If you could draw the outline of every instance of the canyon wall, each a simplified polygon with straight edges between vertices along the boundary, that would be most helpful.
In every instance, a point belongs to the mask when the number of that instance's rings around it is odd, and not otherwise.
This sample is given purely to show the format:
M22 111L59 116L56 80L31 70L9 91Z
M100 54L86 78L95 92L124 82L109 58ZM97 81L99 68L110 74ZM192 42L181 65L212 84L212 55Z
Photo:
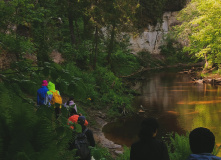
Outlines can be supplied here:
M159 47L164 43L163 39L164 35L168 33L172 26L176 25L179 23L176 19L178 12L165 12L163 15L163 23L161 24L159 23L155 26L153 26L149 25L144 31L144 32L137 36L130 35L130 44L131 44L130 48L134 54L135 54L142 51L147 51L152 54L159 54L160 52L160 51Z

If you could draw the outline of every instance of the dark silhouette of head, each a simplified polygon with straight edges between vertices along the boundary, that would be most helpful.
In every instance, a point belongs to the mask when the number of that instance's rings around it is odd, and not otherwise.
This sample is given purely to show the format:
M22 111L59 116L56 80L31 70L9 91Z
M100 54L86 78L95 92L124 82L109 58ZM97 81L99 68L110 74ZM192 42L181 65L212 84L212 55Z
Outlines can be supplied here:
M71 100L72 101L75 99L72 97L70 97L66 104L69 105Z
M213 133L208 129L206 128L200 127L191 131L189 137L190 148L193 154L208 153L212 153L215 143L215 137Z
M84 125L86 118L83 116L79 116L78 121L78 125L79 123L82 127Z
M154 118L146 118L148 119L144 119L141 124L141 130L140 128L139 138L142 140L148 140L153 138L155 133L156 133L158 128L159 128L159 125L156 119Z

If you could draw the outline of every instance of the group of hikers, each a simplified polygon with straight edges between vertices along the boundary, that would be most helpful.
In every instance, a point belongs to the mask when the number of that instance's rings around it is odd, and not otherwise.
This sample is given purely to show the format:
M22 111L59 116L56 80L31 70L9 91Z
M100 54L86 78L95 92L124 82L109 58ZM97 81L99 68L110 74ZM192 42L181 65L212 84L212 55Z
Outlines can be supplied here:
M76 103L75 105L74 100L71 96L67 102L63 104L62 102L62 98L59 91L55 89L55 84L50 81L48 83L47 80L43 80L41 88L37 90L37 105L40 106L44 105L49 107L53 107L55 111L56 120L60 115L62 106L64 106L68 111L68 118L67 123L73 131L73 135L72 138L69 143L69 150L77 149L76 150L76 156L78 156L80 160L91 160L91 156L90 147L88 146L95 147L95 142L92 131L91 130L87 128L88 122L85 117L80 113L78 113Z
M43 80L42 83L42 85L40 89L38 89L37 94L37 104L38 106L45 105L49 107L54 107L55 109L55 111L56 117L57 119L61 112L61 107L64 106L69 112L69 116L70 114L70 109L73 109L72 113L75 114L77 114L77 107L75 103L74 102L74 98L72 97L71 96L67 102L63 104L62 102L62 98L59 91L55 89L55 84L50 81L48 84L47 80Z
M131 145L130 160L170 160L167 147L164 142L159 140L156 138L158 131L159 126L158 121L154 118L147 118L142 121L140 130L139 135L139 140ZM77 112L77 107L72 97L63 105L68 109L69 113L68 123L73 131L74 138L69 144L69 150L77 149L76 155L81 158L78 160L91 160L91 156L89 146L95 147L95 142L92 131L87 128L88 122L85 117L81 114ZM199 127L191 131L189 135L189 140L190 148L192 152L189 156L187 160L221 160L221 157L218 157L212 154L215 144L215 137L213 133L207 128ZM37 92L37 105L43 105L54 106L55 110L56 117L58 117L61 111L62 99L59 91L55 89L55 85L51 82L48 83L46 80L43 80L41 88Z

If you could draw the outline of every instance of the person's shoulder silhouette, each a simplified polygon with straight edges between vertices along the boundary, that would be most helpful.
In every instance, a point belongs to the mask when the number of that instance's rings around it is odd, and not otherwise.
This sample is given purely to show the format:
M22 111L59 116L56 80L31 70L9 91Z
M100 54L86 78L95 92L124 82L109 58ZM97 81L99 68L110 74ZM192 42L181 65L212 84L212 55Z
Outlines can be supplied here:
M139 141L136 142L132 144L131 149L130 156L130 160L169 160L169 157L167 148L164 142L157 140L156 137L159 126L159 125L156 119L154 118L148 118L144 120L143 120L141 124L141 128L138 137L139 135Z
M207 128L199 127L200 128L196 128L190 132L189 136L189 140L190 148L193 154L190 154L187 160L221 160L221 157L218 157L212 154L215 144L215 137L213 133L208 129Z

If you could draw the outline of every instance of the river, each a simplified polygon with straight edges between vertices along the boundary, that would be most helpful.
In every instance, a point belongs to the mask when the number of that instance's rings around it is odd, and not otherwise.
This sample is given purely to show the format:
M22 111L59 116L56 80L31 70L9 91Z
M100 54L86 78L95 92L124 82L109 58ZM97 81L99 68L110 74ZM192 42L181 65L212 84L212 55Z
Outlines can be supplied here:
M103 131L106 138L118 144L130 147L133 142L137 140L137 135L141 122L144 117L154 117L158 119L160 126L158 137L166 136L167 133L176 132L180 134L184 134L189 131L197 127L205 127L210 129L214 134L216 138L216 144L221 145L221 127L220 123L221 119L221 86L215 86L208 84L194 84L188 74L181 74L168 71L169 72L157 73L144 73L142 76L144 79L137 82L132 88L141 94L135 97L133 105L139 112L141 104L145 112L136 114L134 116L126 118L122 118L116 122L110 123L104 126Z

